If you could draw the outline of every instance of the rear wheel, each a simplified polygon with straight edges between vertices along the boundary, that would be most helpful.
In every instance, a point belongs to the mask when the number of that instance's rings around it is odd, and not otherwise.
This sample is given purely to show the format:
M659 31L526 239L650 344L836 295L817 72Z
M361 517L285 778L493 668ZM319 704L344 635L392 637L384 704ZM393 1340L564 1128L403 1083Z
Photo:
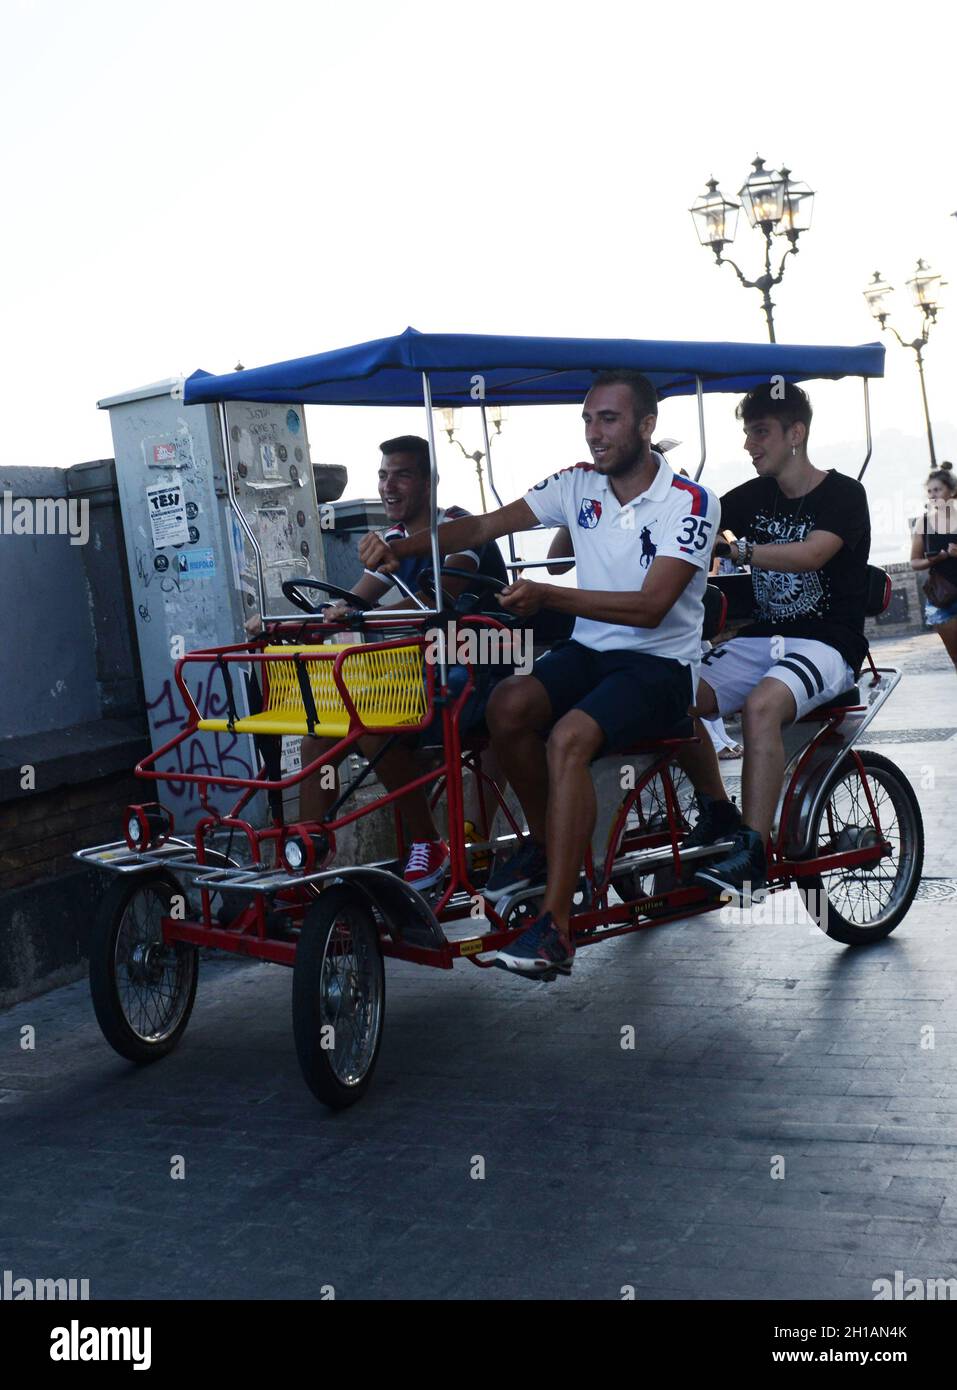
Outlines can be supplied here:
M860 945L883 939L900 923L912 903L920 881L923 862L924 836L918 797L900 769L887 758L864 749L858 753L879 818L880 835L874 823L857 759L847 755L833 774L811 832L811 854L820 855L865 848L886 839L891 846L891 853L873 865L839 868L798 881L807 909L828 936L847 945Z
M198 948L182 942L163 944L161 920L173 915L174 896L186 901L176 882L160 874L148 877L119 878L107 891L99 905L90 941L90 986L96 1016L105 1037L119 1054L138 1064L148 1064L168 1054L176 1046L186 1028L194 1004L198 974Z
M376 922L364 899L344 885L333 885L308 909L296 950L293 985L293 1027L297 1054L305 1080L318 1099L335 1110L349 1107L362 1097L371 1081L380 1048L385 1006L385 977Z
M640 836L668 829L667 805L663 774L655 775L641 793L640 799L629 812L617 854L621 855L640 842ZM624 903L655 896L677 886L673 863L669 861L653 871L642 873L635 869L613 874L611 884ZM679 833L684 834L693 824L696 818L695 794L692 783L682 768L672 762L667 769L675 793L679 814Z

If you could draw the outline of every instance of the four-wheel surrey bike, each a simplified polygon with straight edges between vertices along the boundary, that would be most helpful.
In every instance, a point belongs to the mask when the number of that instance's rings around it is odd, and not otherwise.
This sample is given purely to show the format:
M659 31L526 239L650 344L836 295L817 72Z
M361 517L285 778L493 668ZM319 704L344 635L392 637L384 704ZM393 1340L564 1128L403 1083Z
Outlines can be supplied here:
M790 381L854 376L880 376L884 349L423 335L408 330L400 337L216 378L198 372L186 382L185 403L251 400L363 405L424 403L432 454L432 608L409 593L409 608L354 612L342 623L328 622L314 592L363 608L357 596L320 580L287 580L282 589L302 615L264 616L263 633L243 643L187 653L174 670L189 715L184 729L135 768L145 782L195 782L204 813L188 838L176 835L171 813L157 800L128 808L125 839L77 852L115 877L96 914L90 947L90 979L95 1012L106 1038L123 1057L146 1064L171 1052L187 1028L196 992L200 948L213 948L293 967L293 1033L303 1075L318 1099L337 1109L356 1102L370 1085L382 1041L387 957L447 970L463 959L481 969L537 915L543 887L530 887L492 904L481 897L492 853L522 832L502 789L482 767L486 731L460 727L476 671L453 693L441 648L435 665L424 659L429 632L454 617L458 627L502 629L515 622L489 600L501 581L475 573L454 601L444 594L436 530L433 406L476 406L487 438L486 405L581 402L597 369L631 366L652 378L662 396L696 393L704 468L704 392L745 390L776 375ZM787 770L769 847L769 892L798 889L810 914L831 939L854 947L881 940L900 923L915 896L923 865L923 828L916 795L892 761L855 744L901 677L869 658L854 687L785 730ZM693 861L730 847L683 848L695 816L692 789L674 759L694 735L690 718L668 733L598 761L593 768L599 802L598 826L581 868L572 921L577 947L715 909L714 899L686 878ZM447 881L425 894L404 882L402 828L396 814L397 856L385 862L347 865L336 858L336 835L354 821L390 805L414 786L446 799L451 863ZM438 721L443 747L405 789L349 806L378 759L374 756L344 790L324 822L287 823L280 796L371 734L404 739ZM197 729L254 734L263 759L255 778L215 776L159 767ZM712 639L751 608L749 575L716 579L707 591L703 632ZM300 770L282 776L276 748L282 736L310 733L336 742ZM214 675L222 684L224 717L203 719L189 684ZM891 599L888 576L870 568L866 612L882 613ZM235 684L254 675L262 697L256 713L240 713ZM260 790L270 794L271 821L258 829L243 813ZM208 805L211 787L234 789L238 798L224 814ZM262 555L237 503L228 466L229 498L256 553L262 599ZM465 793L470 781L475 806L466 825ZM510 538L511 569L526 568ZM339 642L344 626L365 640Z

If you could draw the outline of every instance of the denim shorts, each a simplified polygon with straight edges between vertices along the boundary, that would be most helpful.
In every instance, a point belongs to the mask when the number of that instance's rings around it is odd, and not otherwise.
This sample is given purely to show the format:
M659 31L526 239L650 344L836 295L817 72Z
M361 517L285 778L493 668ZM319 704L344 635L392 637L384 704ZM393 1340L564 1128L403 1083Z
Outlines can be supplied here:
M957 617L957 600L946 608L939 608L925 601L925 623L930 626L937 626L947 622Z

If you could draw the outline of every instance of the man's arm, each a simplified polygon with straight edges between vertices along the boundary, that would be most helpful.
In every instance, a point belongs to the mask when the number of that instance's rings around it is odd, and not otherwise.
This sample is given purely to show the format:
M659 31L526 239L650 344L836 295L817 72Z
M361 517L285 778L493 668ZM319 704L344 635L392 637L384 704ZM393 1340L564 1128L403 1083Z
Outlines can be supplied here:
M562 559L574 554L569 527L562 526L557 529L549 548L547 557L550 561L554 558ZM575 561L570 558L567 563L551 564L547 566L548 573L557 575L566 573L574 567Z
M751 562L751 568L786 573L805 573L819 570L838 553L844 543L840 536L825 530L814 530L804 541L781 544L763 544L754 546Z
M520 617L530 616L543 607L613 625L654 628L659 626L700 567L669 556L659 556L654 560L640 591L589 591L519 579L498 594L498 598L503 607Z
M443 523L438 528L439 551L442 556L470 549L477 550L483 545L513 532L530 529L538 525L538 518L524 499L519 499L504 507L480 516L467 516ZM359 559L370 570L393 570L405 558L430 554L431 545L430 531L426 529L388 544L376 533L367 534L359 544Z
M364 572L350 591L371 603L375 603L392 587L388 580L379 577L373 574Z

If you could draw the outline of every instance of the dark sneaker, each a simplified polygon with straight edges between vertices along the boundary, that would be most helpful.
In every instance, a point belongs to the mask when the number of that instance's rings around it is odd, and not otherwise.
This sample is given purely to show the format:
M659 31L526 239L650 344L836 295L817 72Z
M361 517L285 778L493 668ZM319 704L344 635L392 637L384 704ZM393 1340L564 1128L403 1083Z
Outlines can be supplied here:
M494 903L508 894L515 892L531 885L543 885L546 877L547 863L544 847L526 837L514 855L504 864L496 863L488 880L482 891L485 898Z
M699 809L699 815L696 824L682 842L682 848L686 849L710 845L725 839L733 839L741 829L742 823L741 812L733 802L726 800L716 800L701 792L696 798Z
M767 893L767 868L764 841L757 832L743 825L735 839L734 850L695 872L693 881L741 907L749 907L753 901L760 901Z
M681 843L681 852L694 848L710 846L723 840L733 840L742 828L741 811L732 801L716 800L701 792L697 797L699 815L696 824ZM691 860L683 873L683 882L690 883L694 875L695 865L699 860Z
M552 979L556 973L570 975L575 955L574 946L567 946L553 923L551 913L545 913L506 948L498 952L495 961L496 966L531 978L547 977Z

